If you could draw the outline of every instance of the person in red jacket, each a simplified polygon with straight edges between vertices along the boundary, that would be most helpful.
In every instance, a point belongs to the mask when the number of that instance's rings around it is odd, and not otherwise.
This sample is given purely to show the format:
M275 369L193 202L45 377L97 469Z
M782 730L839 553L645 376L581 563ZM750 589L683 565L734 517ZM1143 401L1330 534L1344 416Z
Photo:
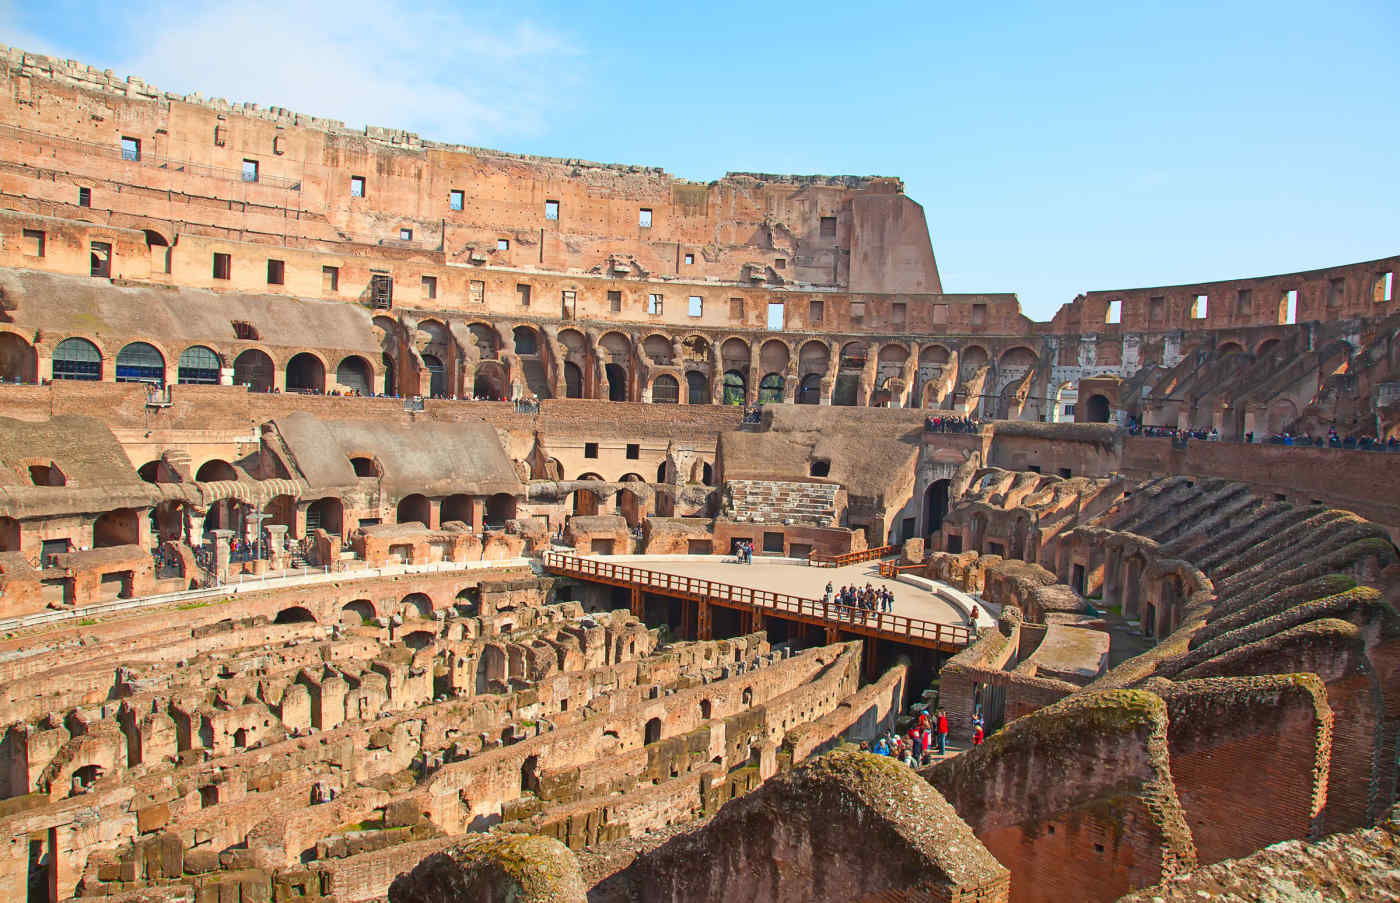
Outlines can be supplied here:
M946 754L947 748L947 739L949 728L948 720L946 711L940 708L937 714L937 743L938 753L942 755Z

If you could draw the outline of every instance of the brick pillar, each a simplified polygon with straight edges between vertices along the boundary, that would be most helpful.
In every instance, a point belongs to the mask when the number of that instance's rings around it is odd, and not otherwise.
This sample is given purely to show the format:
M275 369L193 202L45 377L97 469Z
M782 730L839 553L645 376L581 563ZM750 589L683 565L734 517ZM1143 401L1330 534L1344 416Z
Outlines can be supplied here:
M227 582L229 576L230 554L230 542L235 534L230 530L213 530L214 540L214 553L213 568L216 581L220 583Z
M630 593L630 610L633 615L638 618L642 618L644 611L644 600L642 590L638 587L632 587Z
M697 624L697 640L706 641L712 639L712 612L710 603L702 598L698 601Z

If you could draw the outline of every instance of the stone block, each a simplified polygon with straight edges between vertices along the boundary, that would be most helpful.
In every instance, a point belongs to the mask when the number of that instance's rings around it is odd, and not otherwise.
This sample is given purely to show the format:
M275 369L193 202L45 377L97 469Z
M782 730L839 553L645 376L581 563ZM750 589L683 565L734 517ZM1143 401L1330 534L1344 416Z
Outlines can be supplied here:
M143 834L162 829L170 820L170 813L168 805L162 803L137 810L137 831Z

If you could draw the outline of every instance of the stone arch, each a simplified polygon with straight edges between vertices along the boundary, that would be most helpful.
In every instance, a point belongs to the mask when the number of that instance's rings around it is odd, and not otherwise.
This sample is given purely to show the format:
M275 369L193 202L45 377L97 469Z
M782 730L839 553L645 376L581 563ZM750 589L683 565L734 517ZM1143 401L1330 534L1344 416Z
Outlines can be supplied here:
M970 377L989 362L990 358L987 350L983 346L974 344L963 350L960 355L961 362L960 371L961 378L966 379Z
M139 541L139 524L136 509L120 508L103 514L96 519L92 528L92 548L100 548L124 545L136 545Z
M1083 418L1085 422L1102 423L1109 423L1111 414L1111 407L1106 396L1099 392L1090 396L1084 403L1085 416Z
M572 361L564 361L563 368L566 398L583 398L583 375L579 366Z
M1298 413L1296 405L1290 399L1280 398L1271 402L1268 408L1267 419L1267 429L1270 435L1276 435L1283 432L1298 419Z
M512 330L513 345L515 354L520 355L533 356L539 354L540 340L537 332L533 327L526 325L518 325Z
M303 606L289 606L278 611L273 621L274 624L318 623L317 619L310 609Z
M747 395L747 381L743 373L738 370L727 370L723 376L723 392L722 403L726 405L741 405L746 403Z
M825 343L813 340L803 344L799 350L799 360L798 365L799 373L804 377L810 374L824 375L828 372L830 363L830 349Z
M426 594L419 592L415 592L406 595L399 601L398 612L401 618L406 621L412 619L432 619L434 608L431 598Z
M1038 356L1030 349L1024 346L1018 345L1007 349L1000 355L998 363L999 367L1034 367L1038 361Z
M741 369L747 374L751 359L751 351L749 343L737 337L731 337L723 342L720 348L720 360L722 368L726 370Z
M0 332L0 379L7 383L37 383L37 353L32 345L17 334L9 332Z
M949 492L951 484L951 480L946 478L931 482L926 489L924 495L924 536L930 535L941 530L943 520L947 515L949 507Z
M496 493L487 499L485 505L485 515L486 523L493 526L503 526L510 520L516 518L517 501L515 497L507 493Z
M273 361L267 353L257 348L247 348L234 359L234 384L246 386L256 392L271 392L275 383L275 369Z
M332 536L339 537L343 535L343 504L339 498L331 497L324 497L310 503L307 508L306 519L306 527L308 535L318 529L324 530Z
M1281 340L1276 337L1271 338L1267 338L1258 345L1255 353L1257 358L1261 358L1265 355L1273 352L1281 346Z
M471 336L472 346L476 349L479 360L483 361L494 360L498 357L502 342L500 335L494 327L487 323L477 321L468 324L468 331Z
M791 352L787 343L777 339L771 339L763 343L760 349L760 367L765 372L781 374L785 372L791 359Z
M485 361L478 366L473 386L473 393L476 398L484 400L498 401L505 400L508 395L508 381L503 367L497 361Z
M646 337L643 342L643 351L650 363L659 366L670 366L674 360L674 350L671 340L663 335L654 333Z
M206 346L196 345L185 349L179 356L177 366L177 384L195 384L216 385L221 382L222 360L214 350Z
M373 371L369 362L359 355L351 355L342 359L336 369L336 382L346 390L366 396L373 395Z
M286 383L288 391L319 394L324 392L326 368L324 363L319 356L311 352L300 352L289 359L286 369Z
M165 357L153 344L142 341L127 343L118 353L116 359L115 378L116 382L147 382L165 384Z
M53 379L96 381L101 379L103 356L95 344L82 337L70 337L60 342L55 348L52 360Z
M795 394L795 403L800 404L806 404L813 405L820 404L822 375L814 373L803 376Z
M878 353L878 363L882 365L897 365L902 366L908 359L910 355L909 349L903 345L891 343L881 347Z
M431 503L427 497L418 493L413 493L401 499L396 508L396 522L402 524L416 522L428 527L431 523Z
M469 495L459 493L445 497L441 503L440 516L440 522L444 524L453 521L460 522L469 526L472 524L472 500Z
M435 398L445 397L447 393L446 369L441 359L436 355L429 353L422 353L420 356L429 375L429 396Z

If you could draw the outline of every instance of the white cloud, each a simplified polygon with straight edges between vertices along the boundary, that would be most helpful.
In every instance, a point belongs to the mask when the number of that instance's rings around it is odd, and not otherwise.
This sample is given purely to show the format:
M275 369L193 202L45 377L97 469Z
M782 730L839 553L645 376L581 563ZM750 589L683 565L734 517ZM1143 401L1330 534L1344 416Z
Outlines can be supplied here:
M503 18L496 13L449 7L435 9L402 0L289 3L256 0L235 4L166 2L153 6L134 5L120 13L113 33L109 33L111 68L122 76L133 75L163 90L258 103L345 121L353 129L365 124L412 130L429 139L501 146L544 131L551 113L573 106L586 78L580 69L584 56L569 36L547 24Z

